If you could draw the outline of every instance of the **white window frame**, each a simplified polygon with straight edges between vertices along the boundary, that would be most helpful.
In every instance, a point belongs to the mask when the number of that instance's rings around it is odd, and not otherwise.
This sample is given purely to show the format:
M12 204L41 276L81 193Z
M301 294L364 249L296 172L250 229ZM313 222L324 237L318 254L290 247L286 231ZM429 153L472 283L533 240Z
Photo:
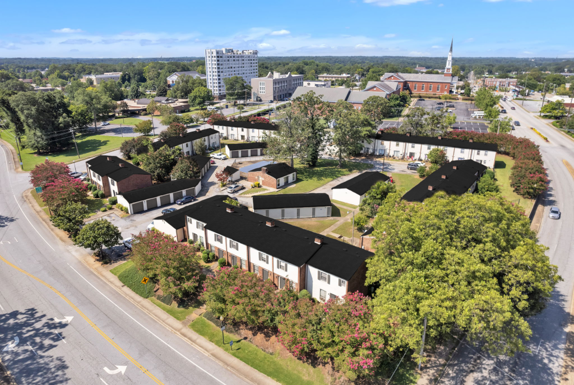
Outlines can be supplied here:
M204 226L203 223L202 223L198 221L196 221L196 228L200 230L204 230Z
M325 300L326 302L327 292L325 290L321 289L319 291L320 293L319 294L320 300L324 302Z
M277 268L286 272L287 272L288 266L287 268L287 263L278 259L277 260Z
M338 281L338 286L341 287L346 287L346 283L348 283L344 280L339 278Z
M231 240L229 240L229 247L238 251L238 242Z
M324 272L318 270L318 279L319 281L323 281L327 283L328 284L330 284L330 275Z
M223 239L222 235L216 234L214 234L214 238L216 242L221 243L223 243Z
M269 255L265 254L266 253L259 252L259 261L267 263L269 263Z

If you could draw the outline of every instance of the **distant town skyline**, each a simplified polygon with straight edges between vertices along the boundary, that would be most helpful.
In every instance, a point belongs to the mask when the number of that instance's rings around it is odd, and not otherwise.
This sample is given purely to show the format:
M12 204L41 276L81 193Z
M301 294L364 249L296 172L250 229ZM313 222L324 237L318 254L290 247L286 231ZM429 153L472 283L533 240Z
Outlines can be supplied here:
M0 57L79 57L84 58L113 57L203 57L205 49L215 48L258 49L260 56L417 56L446 57L451 39L454 38L454 57L574 57L574 48L570 28L573 8L571 0L436 0L340 0L290 1L288 8L284 4L257 0L239 3L228 0L189 4L189 9L162 9L158 3L144 0L135 7L105 0L97 4L58 1L50 5L34 0L26 3L27 12L22 12L22 4L13 1L3 4L4 15L22 15L14 18L5 17L0 28ZM536 15L552 15L552 28L541 33L541 23L528 22Z

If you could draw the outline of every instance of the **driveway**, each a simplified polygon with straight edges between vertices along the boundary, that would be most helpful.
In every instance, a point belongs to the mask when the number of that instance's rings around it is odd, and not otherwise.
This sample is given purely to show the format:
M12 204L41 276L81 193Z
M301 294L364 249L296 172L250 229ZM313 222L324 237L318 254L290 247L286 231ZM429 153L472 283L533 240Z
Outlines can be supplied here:
M436 107L443 107L436 104L440 102L447 104L453 104L454 108L450 108L456 116L458 121L465 121L476 120L471 118L472 110L476 110L478 108L472 103L458 102L454 101L438 100L426 100L422 101L416 100L413 105L413 106L426 108L424 110L430 111L434 111Z

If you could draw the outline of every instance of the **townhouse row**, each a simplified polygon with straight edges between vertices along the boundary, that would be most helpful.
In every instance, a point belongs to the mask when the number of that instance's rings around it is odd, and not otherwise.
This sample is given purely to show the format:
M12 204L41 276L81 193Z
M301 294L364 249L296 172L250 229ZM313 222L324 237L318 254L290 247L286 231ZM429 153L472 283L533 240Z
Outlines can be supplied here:
M474 142L472 139L468 140L448 139L440 136L436 137L417 136L409 134L400 134L380 132L370 138L370 143L364 140L363 145L362 153L404 159L426 161L431 150L435 148L439 148L444 150L448 161L463 160L473 160L490 168L494 168L495 160L498 149L496 144Z
M213 129L220 133L221 137L233 140L237 140L255 142L260 142L264 140L265 136L270 136L278 130L278 126L270 123L262 123L243 121L222 121L213 121Z

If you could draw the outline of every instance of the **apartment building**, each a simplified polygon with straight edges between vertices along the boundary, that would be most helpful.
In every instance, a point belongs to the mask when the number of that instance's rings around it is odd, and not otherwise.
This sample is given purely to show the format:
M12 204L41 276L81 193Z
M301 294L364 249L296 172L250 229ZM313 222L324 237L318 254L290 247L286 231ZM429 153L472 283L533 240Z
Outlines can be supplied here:
M280 289L291 289L298 292L304 289L308 290L314 298L323 301L342 297L348 293L358 291L365 293L366 261L372 253L334 239L317 234L252 212L244 208L233 207L222 202L227 196L214 196L194 204L186 209L186 221L185 226L188 239L201 243L219 258L224 258L228 264L254 273L263 280L270 279Z
M340 80L344 80L351 79L351 75L349 74L341 74L337 75L333 74L322 74L318 76L318 79L322 81L326 80L335 81Z
M301 86L306 87L325 88L330 88L331 86L331 82L330 80L318 81L310 81L304 80L303 85Z
M269 72L267 76L263 77L259 77L251 79L252 95L252 100L257 101L282 101L291 97L296 89L298 87L303 85L303 75L281 74L278 72Z
M278 130L278 126L270 123L260 123L244 121L215 121L213 124L213 129L220 133L221 137L227 138L233 140L238 140L256 142L264 140L265 136L270 136L274 132Z
M517 79L509 78L485 78L477 80L477 84L481 87L485 87L508 88L517 86Z
M409 134L398 134L380 132L370 138L370 143L364 141L362 153L369 154L392 157L400 159L421 160L427 160L429 152L435 148L440 148L444 150L448 161L463 160L473 160L490 168L494 168L496 154L498 150L498 146L494 144L474 142L471 138L469 141L463 140L442 138L441 136L436 137L416 136Z
M264 166L250 170L247 176L247 180L252 183L257 182L261 183L262 186L277 189L291 183L295 182L297 178L297 170L285 163L274 163L272 164L268 164Z
M206 75L205 74L201 74L196 71L178 71L180 72L175 72L166 78L168 87L171 87L175 85L177 80L181 77L188 76L195 78L206 79Z
M241 76L247 84L251 84L251 79L258 76L258 50L235 50L231 48L224 48L222 49L205 49L205 55L207 88L211 90L215 99L223 99L225 96L225 85L223 79L235 76Z
M194 147L194 143L200 140L204 141L207 149L212 149L219 148L220 144L220 136L218 132L212 129L201 130L197 129L195 131L189 132L183 135L161 139L152 143L152 146L155 152L166 144L169 148L180 147L183 155L187 156L196 155Z
M92 183L97 185L99 190L103 191L106 197L119 195L130 191L152 186L152 181L151 174L128 162L116 156L105 156L101 155L87 161L86 162L88 177Z
M105 73L102 75L85 75L80 79L83 83L87 81L87 79L91 79L94 85L98 85L103 82L108 81L118 81L120 80L121 72L107 72L109 73Z

